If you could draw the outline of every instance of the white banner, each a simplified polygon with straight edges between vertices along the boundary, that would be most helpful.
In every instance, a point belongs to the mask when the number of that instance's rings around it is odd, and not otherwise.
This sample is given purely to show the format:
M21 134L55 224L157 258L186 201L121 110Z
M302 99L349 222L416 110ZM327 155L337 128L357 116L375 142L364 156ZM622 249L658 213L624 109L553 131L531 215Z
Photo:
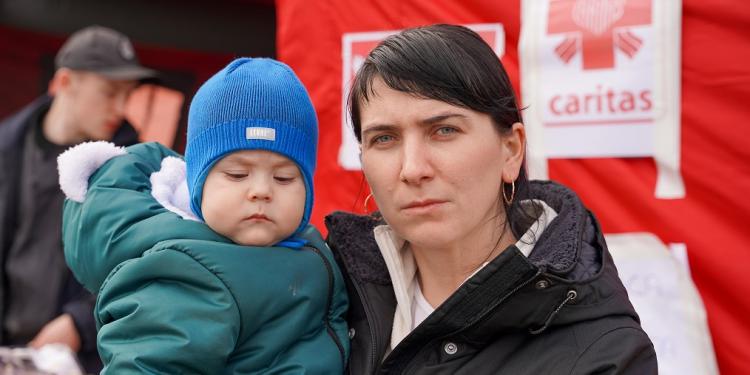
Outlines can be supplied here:
M680 143L680 1L626 0L525 0L522 4L522 27L520 43L523 103L529 109L523 114L529 135L528 155L531 178L547 179L547 158L655 157L659 174L654 194L659 198L672 199L684 197L685 193L679 167Z

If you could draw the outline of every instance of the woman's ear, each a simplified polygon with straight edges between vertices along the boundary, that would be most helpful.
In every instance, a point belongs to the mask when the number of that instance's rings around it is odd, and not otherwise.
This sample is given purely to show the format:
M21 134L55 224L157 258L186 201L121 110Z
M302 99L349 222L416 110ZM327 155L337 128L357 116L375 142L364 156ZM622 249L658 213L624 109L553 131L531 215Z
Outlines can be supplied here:
M505 164L503 168L503 180L508 183L515 181L518 177L522 166L525 153L526 139L524 124L517 122L512 125L509 133L503 136L502 143L504 150Z

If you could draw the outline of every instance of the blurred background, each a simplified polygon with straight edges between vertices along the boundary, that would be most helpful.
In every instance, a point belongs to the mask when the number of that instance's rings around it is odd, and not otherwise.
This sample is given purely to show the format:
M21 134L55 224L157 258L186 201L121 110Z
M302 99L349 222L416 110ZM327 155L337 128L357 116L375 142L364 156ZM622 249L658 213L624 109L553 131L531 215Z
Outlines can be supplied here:
M131 98L129 120L140 130L142 139L157 140L178 150L184 150L186 115L190 99L201 83L236 56L255 56L276 57L276 9L273 0L239 0L219 1L208 4L203 1L130 1L126 2L73 0L69 1L23 1L3 0L0 4L0 73L2 80L0 87L0 118L9 115L49 89L48 84L54 72L54 57L61 45L71 33L88 25L97 24L115 29L130 37L142 64L160 71L161 85L144 87Z

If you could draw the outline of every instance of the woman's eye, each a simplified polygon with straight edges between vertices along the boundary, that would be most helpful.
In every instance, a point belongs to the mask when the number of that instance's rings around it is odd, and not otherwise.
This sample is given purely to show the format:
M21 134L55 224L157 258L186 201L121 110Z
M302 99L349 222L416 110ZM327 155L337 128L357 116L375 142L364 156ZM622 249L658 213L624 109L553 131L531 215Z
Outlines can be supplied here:
M375 145L387 143L392 141L396 138L391 135L383 134L385 135L382 135L376 136L371 139L371 144Z
M458 130L456 128L452 127L445 127L445 126L437 129L436 133L439 135L444 136L453 134L458 132Z
M276 176L274 176L274 180L282 184L288 184L294 181L295 177Z

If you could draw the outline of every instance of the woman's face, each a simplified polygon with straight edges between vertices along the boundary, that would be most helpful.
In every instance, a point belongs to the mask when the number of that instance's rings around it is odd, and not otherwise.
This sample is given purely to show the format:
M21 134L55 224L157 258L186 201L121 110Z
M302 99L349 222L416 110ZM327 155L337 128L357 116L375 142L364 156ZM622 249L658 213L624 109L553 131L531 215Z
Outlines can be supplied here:
M448 246L452 243L469 245L486 236L492 236L505 219L500 198L502 180L509 182L516 179L523 159L524 130L522 124L515 124L509 135L501 136L495 129L489 115L435 100L418 98L388 87L377 77L373 83L373 95L361 105L361 154L363 170L379 208L389 225L403 238L413 245L439 247Z

